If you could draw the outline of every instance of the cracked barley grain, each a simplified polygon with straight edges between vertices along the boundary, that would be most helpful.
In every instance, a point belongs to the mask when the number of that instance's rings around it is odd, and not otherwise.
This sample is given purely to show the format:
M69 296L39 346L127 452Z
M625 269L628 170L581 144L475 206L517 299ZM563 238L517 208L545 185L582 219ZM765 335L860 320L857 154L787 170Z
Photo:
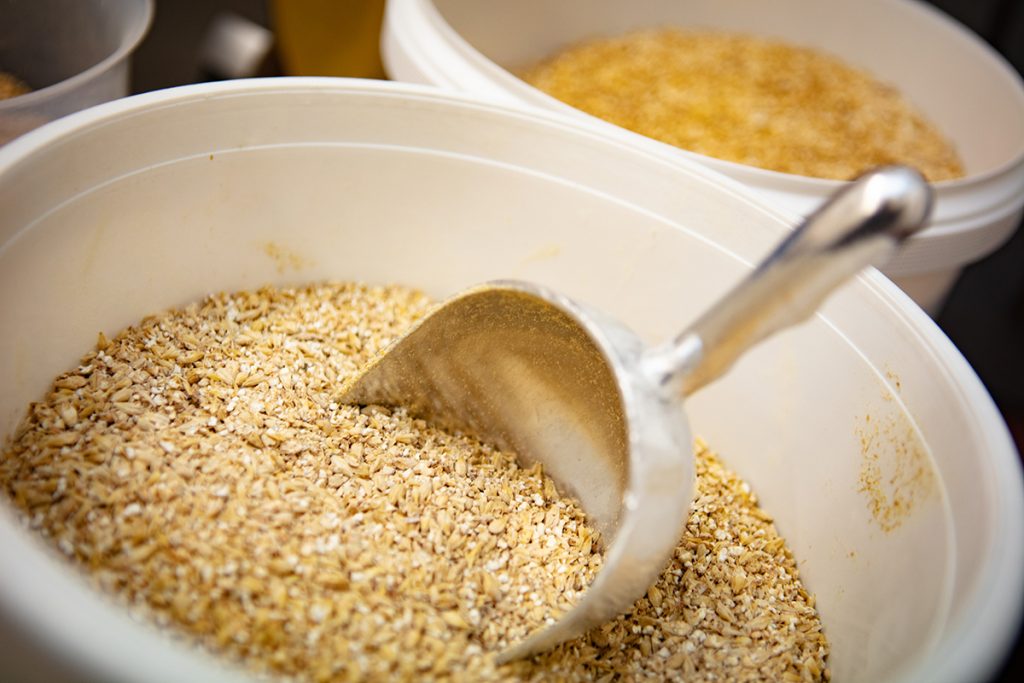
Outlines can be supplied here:
M33 404L0 460L0 484L31 526L89 574L95 584L157 623L260 672L305 682L379 679L516 680L706 677L827 680L827 646L812 599L801 586L793 558L747 488L703 446L698 451L698 499L672 564L629 615L531 661L497 667L493 651L571 606L600 567L600 542L575 503L562 497L539 468L521 469L513 456L463 435L441 431L398 410L337 405L331 398L342 381L428 309L428 299L409 289L335 284L212 295L199 303L151 317L110 339L102 334L78 367L56 379L44 400Z
M953 144L898 90L822 51L742 34L661 28L574 44L523 72L524 80L567 104L635 132L695 152L743 164L793 174L842 180L853 178L874 166L901 162L918 168L930 181L949 180L965 174Z

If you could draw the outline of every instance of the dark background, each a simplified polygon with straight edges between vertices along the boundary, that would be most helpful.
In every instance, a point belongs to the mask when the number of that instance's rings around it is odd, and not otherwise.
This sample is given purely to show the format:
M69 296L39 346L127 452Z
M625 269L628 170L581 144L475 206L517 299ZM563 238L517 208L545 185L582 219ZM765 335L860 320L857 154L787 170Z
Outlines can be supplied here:
M1024 230L1018 230L1008 243L983 260L967 267L936 319L981 377L1007 422L1020 451L1024 451ZM132 90L140 92L215 78L203 62L201 47L214 17L228 11L266 27L272 27L272 11L265 0L158 0L152 29L136 53L133 64ZM930 0L933 5L961 22L999 51L1021 72L1024 68L1024 3L1019 0ZM1024 671L1022 648L1018 646L998 681L1020 680L1013 674ZM264 75L281 73L273 60L262 68Z

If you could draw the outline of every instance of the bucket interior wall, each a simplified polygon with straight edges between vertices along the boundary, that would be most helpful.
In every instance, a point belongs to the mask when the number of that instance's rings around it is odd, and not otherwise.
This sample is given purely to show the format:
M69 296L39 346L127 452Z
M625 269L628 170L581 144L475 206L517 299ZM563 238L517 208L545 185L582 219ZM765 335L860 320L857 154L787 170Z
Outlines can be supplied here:
M697 315L741 276L786 231L786 223L733 186L699 167L649 157L585 131L420 93L402 96L379 86L324 89L311 80L308 88L241 87L205 97L170 97L61 137L0 175L0 238L0 435L9 436L30 401L39 399L56 373L72 368L102 330L109 338L139 318L217 291L329 279L408 284L440 296L492 278L522 278L548 285L623 319L652 343L663 340ZM919 329L932 323L875 273L848 285L811 321L766 343L688 404L693 430L749 481L792 548L809 589L814 592L833 648L831 663L836 681L895 680L933 654L954 623L966 618L993 542L997 476L983 460L992 445L959 380L942 362L943 347ZM864 479L875 464L898 485ZM7 515L0 515L3 534L21 534ZM644 181L623 184L624 173Z

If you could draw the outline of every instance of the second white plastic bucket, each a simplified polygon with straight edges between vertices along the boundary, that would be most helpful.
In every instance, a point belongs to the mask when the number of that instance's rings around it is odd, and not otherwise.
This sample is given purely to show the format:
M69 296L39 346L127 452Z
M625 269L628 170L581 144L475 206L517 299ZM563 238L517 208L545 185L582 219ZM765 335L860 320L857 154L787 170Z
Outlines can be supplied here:
M657 26L699 27L750 33L822 49L895 85L954 141L968 169L965 179L936 183L937 206L931 227L883 270L928 312L936 313L964 266L985 256L1006 241L1020 224L1024 202L1024 89L1018 76L1001 57L965 28L927 6L910 0L870 0L822 3L818 0L734 0L730 2L679 2L672 0L644 0L626 3L613 0L497 0L483 4L474 0L389 0L381 45L386 69L394 79L444 86L508 102L524 103L595 120L524 83L514 73L576 41ZM774 172L699 155L605 124L632 143L664 154L688 157L742 182L770 204L790 213L791 220L811 210L840 183Z

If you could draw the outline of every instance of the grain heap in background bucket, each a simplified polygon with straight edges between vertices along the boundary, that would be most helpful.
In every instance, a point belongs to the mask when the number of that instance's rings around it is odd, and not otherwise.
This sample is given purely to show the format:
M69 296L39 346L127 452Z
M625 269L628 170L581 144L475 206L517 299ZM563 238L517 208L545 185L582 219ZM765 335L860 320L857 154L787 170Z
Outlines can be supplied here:
M780 172L846 181L873 167L898 162L916 167L932 182L962 177L965 172L953 146L895 89L821 51L739 34L659 29L573 45L522 73L525 81L572 106L633 131L697 153Z

